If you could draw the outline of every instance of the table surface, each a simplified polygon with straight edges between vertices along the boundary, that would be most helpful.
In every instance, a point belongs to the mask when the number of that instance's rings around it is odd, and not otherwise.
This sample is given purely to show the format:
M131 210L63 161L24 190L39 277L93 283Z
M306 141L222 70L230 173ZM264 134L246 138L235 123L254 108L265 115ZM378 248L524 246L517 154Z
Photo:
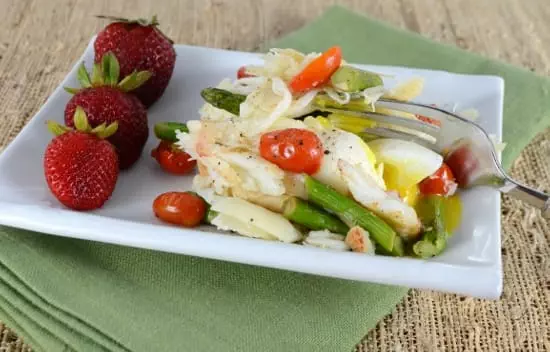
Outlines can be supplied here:
M100 29L103 22L93 18L95 14L123 15L127 17L149 16L157 12L163 30L178 43L251 51L267 41L280 37L307 24L335 2L329 0L235 1L165 0L83 1L67 0L0 0L0 98L1 114L0 152L35 113L81 54L93 33ZM503 205L503 237L504 293L500 301L485 301L426 291L412 291L401 304L358 344L358 351L550 351L550 245L550 228L533 209L523 207L519 202L505 198ZM550 7L547 0L349 0L336 2L358 11L421 34L433 39L530 69L544 75L550 74ZM512 173L518 180L550 190L550 133L541 131L541 135L525 150L515 164ZM0 322L0 351L31 350L18 337Z

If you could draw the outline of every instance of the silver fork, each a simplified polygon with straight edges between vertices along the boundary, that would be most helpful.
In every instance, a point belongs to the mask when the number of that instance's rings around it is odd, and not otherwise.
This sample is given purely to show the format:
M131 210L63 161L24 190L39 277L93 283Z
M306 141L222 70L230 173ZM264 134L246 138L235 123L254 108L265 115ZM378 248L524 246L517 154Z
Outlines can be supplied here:
M376 126L364 130L365 134L388 138L396 138L414 141L438 152L445 156L445 160L453 171L460 187L465 188L480 186L489 186L534 206L540 209L544 218L550 219L550 196L527 186L521 184L509 177L503 169L498 159L493 143L486 132L478 125L451 112L423 104L385 99L379 99L374 106L425 116L440 122L440 126L418 120L398 116L384 115L379 113L319 107L323 111L344 113L366 118L375 122Z

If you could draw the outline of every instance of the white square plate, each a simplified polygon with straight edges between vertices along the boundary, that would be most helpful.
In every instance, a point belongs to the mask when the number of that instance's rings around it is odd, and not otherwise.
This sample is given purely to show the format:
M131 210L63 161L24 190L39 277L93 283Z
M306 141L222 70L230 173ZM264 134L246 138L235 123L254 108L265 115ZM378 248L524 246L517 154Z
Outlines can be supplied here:
M131 170L122 173L112 198L102 209L87 213L71 211L60 205L49 192L43 176L43 153L52 136L46 131L45 120L52 119L62 122L65 104L71 97L61 87L76 85L76 65L32 120L0 156L0 223L16 227L57 235L250 264L346 279L366 281L445 291L486 298L499 298L502 288L502 274L500 248L500 198L497 191L486 189L470 190L461 194L464 209L462 222L443 255L429 260L363 255L351 252L339 252L290 244L253 239L219 233L207 227L194 230L183 229L164 224L156 219L151 210L152 200L161 192L190 189L192 176L172 176L162 172L148 154L157 143L152 132L142 158ZM181 45L176 45L177 61L173 78L162 99L149 110L149 127L160 121L182 121L199 118L197 112L202 103L199 93L202 88L215 85L224 77L233 77L241 65L261 62L257 54L237 52ZM501 138L503 94L503 80L497 77L450 74L446 72L393 67L364 66L374 71L395 75L388 83L401 81L413 76L426 77L425 90L417 101L442 105L455 103L464 108L475 108L480 114L479 122L487 131ZM82 57L88 66L93 60L93 40Z

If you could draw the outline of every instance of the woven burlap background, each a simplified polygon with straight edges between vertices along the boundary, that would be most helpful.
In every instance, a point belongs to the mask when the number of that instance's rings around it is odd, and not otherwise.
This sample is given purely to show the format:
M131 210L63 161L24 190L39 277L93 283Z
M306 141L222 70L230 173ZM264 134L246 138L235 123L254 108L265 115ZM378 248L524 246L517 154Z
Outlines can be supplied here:
M279 37L302 26L319 15L334 1L325 0L253 1L202 1L106 0L102 1L46 0L0 0L0 150L11 141L42 104L81 54L92 34L100 28L102 23L94 18L95 13L133 16L158 14L163 28L176 42L232 49L253 50L266 41ZM503 227L504 293L501 300L492 302L424 291L412 291L401 304L358 344L357 351L550 351L550 224L542 220L536 211L516 201L505 198L503 206ZM546 74L550 74L550 7L546 0L351 0L339 2L348 7L422 34L439 41L449 43ZM512 174L519 180L550 191L550 131L541 131L540 135L523 153L514 166ZM0 322L0 352L31 351L18 337Z

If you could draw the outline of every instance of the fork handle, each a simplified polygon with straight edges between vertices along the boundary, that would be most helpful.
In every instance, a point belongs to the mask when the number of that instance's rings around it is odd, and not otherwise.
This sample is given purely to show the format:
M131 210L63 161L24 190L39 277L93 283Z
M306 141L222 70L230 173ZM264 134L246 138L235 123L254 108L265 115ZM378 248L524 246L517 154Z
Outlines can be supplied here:
M514 180L508 179L505 184L505 185L500 188L501 192L505 193L511 196L534 206L540 209L543 217L546 219L550 219L550 195L541 192L529 187L516 182Z

